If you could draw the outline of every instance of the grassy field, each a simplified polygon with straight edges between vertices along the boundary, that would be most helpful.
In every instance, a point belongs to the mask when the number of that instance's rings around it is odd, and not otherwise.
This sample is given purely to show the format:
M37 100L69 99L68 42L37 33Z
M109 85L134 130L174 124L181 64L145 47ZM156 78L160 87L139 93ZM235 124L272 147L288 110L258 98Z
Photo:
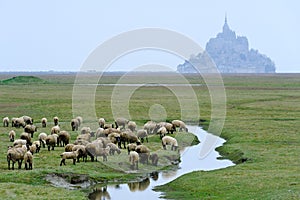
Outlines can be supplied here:
M300 123L300 74L279 74L277 75L225 75L223 78L226 89L227 101L227 115L221 137L227 138L227 143L218 150L239 165L225 169L207 172L195 172L185 175L170 183L156 189L166 192L166 197L174 199L300 199L300 137L299 133ZM109 168L99 162L78 163L75 167L68 161L66 166L59 167L60 158L59 154L64 151L62 147L57 147L53 153L42 149L41 153L34 155L35 162L33 171L18 170L12 171L7 170L6 153L6 147L10 144L7 133L12 127L6 128L0 126L1 156L0 169L1 199L21 198L42 199L85 199L87 194L84 190L73 191L52 187L44 178L45 174L52 173L88 173L91 178L99 180L127 179L134 178L135 174L124 174L124 172ZM69 123L72 117L72 98L74 74L63 74L43 75L35 74L34 76L41 78L24 85L24 80L12 80L0 83L0 117L16 117L24 115L28 115L36 119L38 127L42 117L47 117L50 121L55 116L59 116L62 129L70 131L73 141L79 132L71 132ZM180 111L176 96L166 88L140 87L133 95L130 100L130 112L132 119L141 125L149 119L148 109L154 104L161 104L167 112L166 120L180 118ZM98 86L95 97L95 105L97 117L103 117L112 122L113 116L111 109L111 92L114 87ZM210 118L210 97L206 86L193 86L197 93L203 126L207 128ZM100 83L114 83L120 78L116 75L107 75L101 78ZM188 82L203 84L203 80L193 76L187 76ZM97 129L97 122L85 122L93 129ZM0 75L0 80L11 79L11 75ZM38 132L49 132L50 126L46 128L39 128ZM156 138L149 138L154 142L158 142ZM16 129L18 135L22 129Z

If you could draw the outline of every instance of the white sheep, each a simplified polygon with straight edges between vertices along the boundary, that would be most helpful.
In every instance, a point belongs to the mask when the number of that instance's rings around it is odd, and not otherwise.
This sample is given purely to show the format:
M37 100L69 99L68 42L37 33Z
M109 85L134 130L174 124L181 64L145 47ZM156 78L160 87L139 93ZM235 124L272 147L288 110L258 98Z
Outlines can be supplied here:
M59 134L60 130L60 128L57 124L55 127L54 125L51 129L51 135L54 134Z
M53 116L53 121L55 126L57 126L59 122L59 119L56 115L54 118Z
M131 143L127 145L128 156L130 153L130 151L135 151L135 150L137 146L137 144L133 143Z
M11 130L9 133L9 138L11 142L14 142L14 140L16 136L16 134L14 130Z
M153 134L153 132L156 127L156 123L152 121L148 121L148 122L144 124L143 128L146 130L147 130L148 135Z
M123 126L122 127L121 129L125 129L126 124L128 124L129 120L128 120L124 118L117 118L115 121L116 128Z
M164 127L160 127L157 131L157 134L159 134L161 139L167 134L167 130L166 127L162 126Z
M56 146L58 139L58 135L56 134L51 134L53 135L48 135L45 140L48 147L48 151L50 151L51 146L53 151L55 146Z
M105 119L103 118L99 118L98 123L100 128L104 128L105 123Z
M35 153L39 153L41 147L41 143L38 139L37 141L33 141L31 146L35 145L36 147ZM32 148L31 150L33 150Z
M29 133L23 132L22 134L21 132L20 139L26 140L27 141L27 145L31 145L32 144L31 141L31 137Z
M32 168L33 164L33 156L31 152L32 151L27 151L24 155L24 159L25 169L28 170L32 170L33 166Z
M81 156L82 158L82 159L85 163L87 160L87 154L86 147L83 145L73 145L72 150L73 151L81 150L79 151L79 155L77 156L77 160L78 164L80 161Z
M42 127L46 127L47 125L47 118L42 118L41 121Z
M128 130L129 128L132 132L136 131L137 126L135 122L133 121L129 121L127 127L128 125Z
M43 132L39 134L38 139L43 147L44 148L45 148L47 135L47 134Z
M165 151L166 149L166 145L171 145L171 150L172 150L176 151L178 147L178 143L176 139L170 136L164 136L162 139L162 144Z
M179 127L179 131L183 131L184 130L186 132L188 132L188 130L184 122L180 120L173 120L172 123L175 128L178 127Z
M119 155L121 152L121 151L116 144L110 142L110 143L107 144L108 147L110 147L110 152L109 153L110 155L114 155L114 154L116 151Z
M148 144L148 136L147 131L143 129L139 129L137 132L137 136L139 140L140 139L143 144L144 141L144 139L145 137Z
M81 134L87 134L87 133L91 134L91 132L92 132L90 127L82 127L81 130Z
M23 139L16 139L13 144L13 146L20 146L28 144L27 143L27 141Z
M60 131L58 134L58 143L60 146L64 146L68 144L69 144L70 138L71 138L70 134L66 131Z
M96 160L97 162L97 157L100 156L104 157L103 158L103 161L107 161L107 156L109 155L110 147L103 148L99 147L96 143L92 142L94 143L90 143L86 145L86 149L88 154L91 158L92 163L94 161L94 157L96 157L95 161Z
M9 125L9 118L8 117L4 117L3 120L3 125L4 127L8 127Z
M23 117L19 117L21 118L14 118L14 119L13 123L14 127L18 128L23 127L23 129L26 125L24 120Z
M72 131L77 131L79 126L79 122L78 119L74 118L76 119L72 119L71 121L71 125Z
M24 132L31 134L31 137L33 137L34 132L38 131L37 130L37 127L35 125L27 124L24 128Z
M31 124L32 126L33 122L33 119L31 117L27 116L22 116L23 120L24 120L25 124Z
M27 149L26 145L21 145L23 146L18 146L12 147L8 149L7 154L8 169L10 170L10 161L12 161L12 170L14 170L14 166L15 162L18 162L18 169L21 169L22 161L23 163L24 156L27 151Z
M96 131L96 138L102 137L106 137L106 135L104 133L104 128L99 127Z
M138 170L139 155L138 153L134 151L130 151L129 157L129 161L131 164L131 169L134 170L134 169Z
M78 151L66 152L62 152L64 153L60 154L61 158L60 166L62 166L62 164L66 165L65 162L66 159L73 159L73 165L77 164L76 163L77 158L79 155L80 149L76 150Z
M78 116L74 119L77 119L79 124L78 123L78 127L79 125L80 127L83 122L83 118L80 116Z

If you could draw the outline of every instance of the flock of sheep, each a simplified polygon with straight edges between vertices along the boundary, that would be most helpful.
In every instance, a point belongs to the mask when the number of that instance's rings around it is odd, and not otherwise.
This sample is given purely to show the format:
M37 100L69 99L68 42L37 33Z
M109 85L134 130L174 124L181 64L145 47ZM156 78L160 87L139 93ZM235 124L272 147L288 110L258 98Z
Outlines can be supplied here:
M43 132L38 135L38 140L32 142L33 134L37 132L37 128L33 123L33 119L28 116L24 116L11 119L11 126L17 128L24 128L24 132L20 134L20 138L16 139L16 134L14 130L9 131L9 139L14 144L8 147L7 155L8 169L14 169L14 165L17 161L19 170L24 160L25 165L25 169L32 169L33 163L33 153L39 153L41 147L45 148L47 145L48 151L54 150L56 146L64 147L65 152L61 153L61 158L60 165L66 164L65 159L72 159L74 165L81 159L86 162L88 155L92 161L97 160L97 157L102 157L103 161L107 161L108 155L120 154L122 148L126 149L128 153L129 163L132 169L138 169L138 163L148 164L149 159L153 165L157 165L159 158L156 153L150 153L149 148L145 145L144 141L148 142L148 135L154 134L158 134L162 142L162 146L166 151L166 146L170 144L172 150L176 151L178 148L178 141L173 137L166 134L175 132L177 127L181 131L188 131L184 122L180 120L174 120L170 123L166 122L161 122L157 123L152 121L145 123L142 129L137 130L137 126L134 121L130 121L124 118L119 118L115 119L114 123L107 123L103 117L98 120L99 128L94 132L88 127L82 127L75 141L70 143L71 136L68 131L60 129L59 120L58 116L53 118L54 125L51 129L50 135ZM83 118L79 116L71 120L70 124L72 131L77 131L82 124ZM3 126L8 127L10 122L9 117L3 118ZM41 121L42 127L47 127L47 119L42 117ZM10 164L12 161L12 167Z

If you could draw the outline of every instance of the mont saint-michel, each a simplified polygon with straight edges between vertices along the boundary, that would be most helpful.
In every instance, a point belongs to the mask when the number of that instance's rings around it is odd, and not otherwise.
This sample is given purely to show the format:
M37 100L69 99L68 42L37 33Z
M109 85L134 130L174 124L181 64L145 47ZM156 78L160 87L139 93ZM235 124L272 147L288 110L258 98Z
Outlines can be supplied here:
M235 32L230 29L227 21L227 17L225 17L225 22L223 26L223 31L217 34L216 38L212 38L207 42L205 51L210 57L216 65L218 69L221 73L275 73L275 65L273 61L268 57L258 52L258 50L249 49L248 39L243 36L237 36ZM191 63L200 63L207 62L207 56L204 56L204 53L200 53L197 55L191 55L190 59L185 61L184 63L177 66L177 71L183 73L195 73L196 71Z

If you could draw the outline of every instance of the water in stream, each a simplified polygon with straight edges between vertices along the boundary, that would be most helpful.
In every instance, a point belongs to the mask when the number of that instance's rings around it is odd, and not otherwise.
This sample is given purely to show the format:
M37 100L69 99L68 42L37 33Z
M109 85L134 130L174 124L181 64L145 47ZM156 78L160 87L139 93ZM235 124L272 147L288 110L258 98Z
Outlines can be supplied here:
M142 198L149 199L159 199L163 193L152 190L155 186L163 185L168 183L183 175L193 171L198 171L200 170L207 171L225 168L234 165L232 161L224 159L221 160L217 159L221 155L216 151L214 149L224 144L225 140L221 138L208 133L200 127L194 126L188 126L189 132L191 132L197 136L200 143L197 145L192 146L184 149L180 152L181 156L181 161L178 165L178 169L160 172L151 174L146 178L139 182L132 182L125 184L109 184L104 187L100 187L95 191L89 195L89 199L128 199L132 200L136 199L141 200ZM208 139L206 138L210 138L214 143L214 148L204 157L200 157L200 151L202 150L203 146Z

